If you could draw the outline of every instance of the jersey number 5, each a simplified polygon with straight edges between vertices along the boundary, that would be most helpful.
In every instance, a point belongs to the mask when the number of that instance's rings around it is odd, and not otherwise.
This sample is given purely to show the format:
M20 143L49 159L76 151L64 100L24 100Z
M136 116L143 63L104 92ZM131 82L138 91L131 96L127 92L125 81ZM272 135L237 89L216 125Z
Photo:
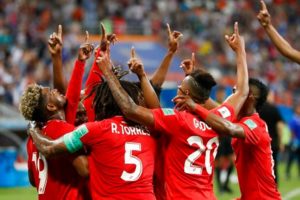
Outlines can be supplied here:
M124 155L125 164L132 164L136 166L135 171L131 173L124 171L122 172L121 179L125 181L134 181L138 180L142 173L143 169L142 161L137 157L133 155L132 156L132 151L141 151L141 144L139 143L134 143L129 142L125 143L125 157Z
M32 160L34 163L39 174L39 179L38 194L44 194L46 187L48 175L48 167L47 162L45 158L41 153L37 152L33 152L32 159Z
M212 174L212 168L210 159L211 157L211 151L213 147L213 144L216 144L217 147L216 147L213 152L213 156L215 159L217 152L217 148L219 144L218 137L215 137L209 140L205 146L201 137L199 136L192 136L187 139L188 143L192 146L194 144L196 145L200 148L188 156L185 162L184 167L184 172L188 174L198 175L202 175L203 167L195 165L194 166L194 162L205 152L205 167L208 174Z

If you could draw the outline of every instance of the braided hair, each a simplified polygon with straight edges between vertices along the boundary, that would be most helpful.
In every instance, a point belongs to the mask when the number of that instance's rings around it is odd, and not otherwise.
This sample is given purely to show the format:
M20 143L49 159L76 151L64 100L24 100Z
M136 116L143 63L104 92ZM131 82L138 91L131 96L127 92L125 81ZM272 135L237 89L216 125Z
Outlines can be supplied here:
M123 117L123 114L112 94L107 82L106 81L102 81L101 83L96 84L93 88L91 92L88 96L91 96L94 92L95 94L93 102L93 106L95 114L95 119L98 121L105 119L110 118L117 115L122 115ZM140 105L143 100L143 96L141 91L139 87L135 84L128 81L120 80L120 83L125 90L137 105Z

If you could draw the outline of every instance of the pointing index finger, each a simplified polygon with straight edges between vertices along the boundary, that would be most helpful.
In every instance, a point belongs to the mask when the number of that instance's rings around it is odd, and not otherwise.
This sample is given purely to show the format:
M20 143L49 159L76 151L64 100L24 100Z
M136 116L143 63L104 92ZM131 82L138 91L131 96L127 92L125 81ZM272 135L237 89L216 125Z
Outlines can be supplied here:
M131 52L131 58L135 58L136 55L134 47L132 45Z
M195 53L193 51L192 56L192 64L194 68L195 65Z
M87 31L85 31L86 35L85 36L85 43L87 43L89 39L89 32Z
M234 27L234 33L237 35L239 35L238 22L235 22Z
M259 1L261 2L261 7L263 11L267 11L267 8L265 2L263 0Z
M173 36L172 35L170 27L168 23L165 25L167 25L167 29L169 37Z
M104 40L106 36L106 33L105 28L102 22L101 24L101 32L102 36L101 39Z
M57 32L58 37L62 38L62 25L58 25L58 34Z

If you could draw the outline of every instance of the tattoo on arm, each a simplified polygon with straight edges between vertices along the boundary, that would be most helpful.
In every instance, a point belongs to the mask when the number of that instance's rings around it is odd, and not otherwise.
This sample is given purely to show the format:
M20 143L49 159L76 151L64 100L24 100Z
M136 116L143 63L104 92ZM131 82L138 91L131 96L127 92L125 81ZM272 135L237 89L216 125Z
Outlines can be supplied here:
M32 129L31 128L30 133L35 145L39 151L40 152L46 157L50 157L54 155L60 154L64 152L67 152L67 149L64 143L63 138L64 137L61 137L55 140L53 140L46 136L42 134L41 134L39 129Z

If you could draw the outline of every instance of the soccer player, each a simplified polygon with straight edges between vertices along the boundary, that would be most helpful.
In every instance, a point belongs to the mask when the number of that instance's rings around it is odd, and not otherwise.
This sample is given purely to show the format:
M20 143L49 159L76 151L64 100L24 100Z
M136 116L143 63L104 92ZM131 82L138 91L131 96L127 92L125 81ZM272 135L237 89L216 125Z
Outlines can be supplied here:
M207 124L194 114L187 112L182 112L172 109L155 109L151 110L137 105L134 102L121 86L118 80L109 68L109 58L107 54L104 54L97 59L98 64L107 80L108 84L115 99L126 118L147 126L154 130L167 135L171 138L165 156L165 167L166 191L167 199L215 199L212 179L214 158L216 156L218 144L218 136ZM226 40L229 44L237 53L238 73L238 92L229 99L220 108L213 110L214 113L230 120L234 120L235 116L234 109L239 110L247 96L248 92L248 76L245 53L244 44L243 40L239 37L237 23L235 25L235 32L231 37L227 36ZM216 84L212 76L208 73L202 70L195 70L183 80L177 91L178 95L187 95L200 104L204 104L209 97L211 88Z
M300 51L299 51L295 49L278 33L274 27L271 22L271 17L264 2L265 1L261 1L261 9L257 17L259 21L265 30L271 40L282 55L299 64L300 64Z
M68 152L72 153L81 149L84 145L90 148L91 154L89 158L89 163L92 198L101 200L110 199L154 200L153 183L154 160L155 154L155 141L150 135L148 129L124 118L122 113L114 99L106 81L96 86L95 90L94 107L97 121L84 124L79 127L74 131L66 135L55 140L52 140L43 135L38 134L38 129L31 130L31 134L36 145L40 152L46 155L54 155L63 152ZM130 95L137 104L143 104L143 97L141 91L135 84L125 81L121 81L122 86Z
M200 106L195 104L190 98L186 97L180 102L181 106L185 105L185 108L198 114L211 127L218 133L228 135L232 137L232 146L236 155L236 159L235 163L237 171L241 194L241 200L264 199L276 200L281 198L276 186L273 168L274 161L272 157L271 146L271 140L266 123L259 117L257 110L259 110L266 100L268 92L268 88L263 83L256 79L249 79L249 86L250 89L248 97L243 106L237 118L237 122L233 123L220 117Z
M88 176L87 160L85 156L78 155L70 156L64 156L53 159L46 159L44 155L39 152L36 147L31 138L29 138L27 144L28 162L29 174L31 182L38 189L39 199L82 199L79 189L80 178L78 174L84 176ZM49 137L56 138L67 132L74 130L74 126L65 122L66 117L65 108L66 106L66 111L70 110L69 105L71 104L66 104L68 99L59 93L58 93L56 89L45 88L37 85L30 85L23 94L20 105L20 110L25 119L44 124L43 133L48 135ZM77 69L80 64L84 65L85 61L90 56L91 46L85 46L79 49L78 59L75 64ZM75 119L75 117L77 106L73 106L74 112L72 112L74 116L71 118ZM75 85L73 81L69 83Z

